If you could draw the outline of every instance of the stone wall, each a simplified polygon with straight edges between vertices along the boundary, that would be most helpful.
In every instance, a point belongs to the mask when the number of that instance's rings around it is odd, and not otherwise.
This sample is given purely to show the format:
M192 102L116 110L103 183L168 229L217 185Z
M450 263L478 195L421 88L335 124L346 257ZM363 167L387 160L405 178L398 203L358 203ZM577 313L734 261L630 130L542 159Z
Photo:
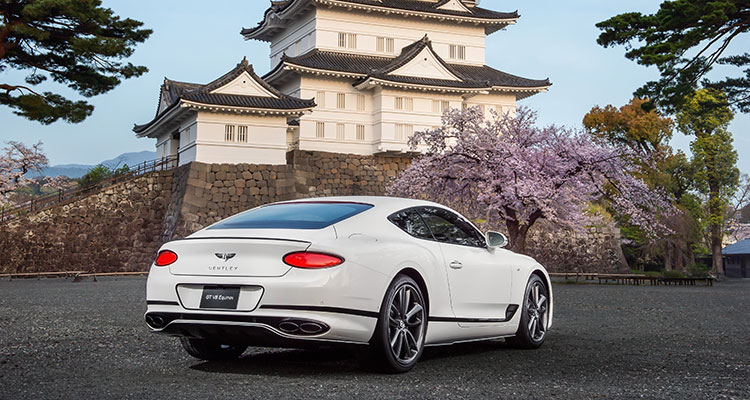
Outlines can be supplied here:
M277 201L323 196L364 195L384 195L388 184L411 163L409 157L369 156L296 151L287 153L287 165L219 164L190 163L168 172L157 172L120 184L70 203L0 225L0 272L9 273L74 270L103 272L144 270L150 265L157 250L164 242L183 237L224 218L259 205ZM531 231L528 241L529 252L552 271L627 272L619 243L619 231L613 228L596 228L583 232L562 232L543 225Z
M144 270L149 266L162 242L162 222L171 199L173 174L169 171L152 173L113 186L73 202L10 221L0 226L0 273L16 273L73 270L108 272Z
M188 171L179 171L175 190L182 204L178 205L178 200L173 201L174 208L168 212L169 223L176 221L175 230L165 229L174 238L182 237L231 215L267 203L308 197L358 195L384 195L389 182L408 166L410 159L406 157L362 156L316 152L293 151L287 154L287 165L215 164L192 163L183 167Z
M588 228L578 231L567 229L558 229L542 221L532 227L527 238L527 253L541 263L546 266L549 272L588 272L611 273L631 273L621 247L621 237L620 230L612 225L608 225Z

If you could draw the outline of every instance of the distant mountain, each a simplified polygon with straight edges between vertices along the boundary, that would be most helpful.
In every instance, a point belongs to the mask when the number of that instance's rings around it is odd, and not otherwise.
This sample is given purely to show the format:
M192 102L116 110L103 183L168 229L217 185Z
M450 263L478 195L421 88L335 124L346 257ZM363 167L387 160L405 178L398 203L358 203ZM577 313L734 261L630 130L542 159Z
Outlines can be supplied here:
M70 164L58 165L51 166L43 170L41 174L37 173L31 173L28 175L32 177L40 175L52 177L61 176L66 176L70 178L80 178L96 165ZM145 161L155 160L157 154L152 151L142 151L140 152L124 153L112 159L106 160L99 163L112 168L119 167L125 165L132 167Z

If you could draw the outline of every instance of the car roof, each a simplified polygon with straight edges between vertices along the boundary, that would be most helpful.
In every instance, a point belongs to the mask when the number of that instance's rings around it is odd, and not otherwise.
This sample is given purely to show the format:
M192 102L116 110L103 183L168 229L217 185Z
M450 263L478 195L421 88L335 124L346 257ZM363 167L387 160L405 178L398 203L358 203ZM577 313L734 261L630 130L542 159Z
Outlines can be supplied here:
M371 204L376 208L395 211L409 207L422 206L436 206L448 208L444 206L433 202L423 200L383 196L333 196L331 197L321 197L297 199L279 202L272 204L294 203L301 202L347 202Z

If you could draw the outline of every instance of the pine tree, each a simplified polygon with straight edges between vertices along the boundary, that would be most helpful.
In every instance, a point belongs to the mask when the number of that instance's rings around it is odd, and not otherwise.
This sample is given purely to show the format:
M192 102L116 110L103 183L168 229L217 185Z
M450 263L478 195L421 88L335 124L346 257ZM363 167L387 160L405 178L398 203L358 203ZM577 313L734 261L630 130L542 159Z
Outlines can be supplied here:
M29 71L24 83L0 81L0 103L13 109L16 114L43 124L50 124L60 119L74 123L84 121L93 111L93 106L84 100L74 101L54 92L40 92L33 87L51 79L58 83L64 84L87 98L108 92L120 84L122 80L143 75L148 69L144 66L137 66L122 60L133 54L135 45L144 42L153 31L141 28L143 23L130 19L122 19L110 9L101 7L101 0L1 0L0 5L0 73L9 68Z

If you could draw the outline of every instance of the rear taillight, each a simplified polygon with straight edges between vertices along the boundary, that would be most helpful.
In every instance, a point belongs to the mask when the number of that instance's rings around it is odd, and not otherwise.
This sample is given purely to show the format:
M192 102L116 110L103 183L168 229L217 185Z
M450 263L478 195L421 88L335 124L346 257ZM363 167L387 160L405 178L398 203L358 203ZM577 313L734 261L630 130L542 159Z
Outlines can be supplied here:
M155 263L156 266L167 266L175 262L178 258L177 254L172 251L168 250L164 250L159 252L156 258Z
M283 261L287 264L294 267L312 269L333 267L339 265L345 261L342 258L329 254L310 252L294 252L284 256Z

